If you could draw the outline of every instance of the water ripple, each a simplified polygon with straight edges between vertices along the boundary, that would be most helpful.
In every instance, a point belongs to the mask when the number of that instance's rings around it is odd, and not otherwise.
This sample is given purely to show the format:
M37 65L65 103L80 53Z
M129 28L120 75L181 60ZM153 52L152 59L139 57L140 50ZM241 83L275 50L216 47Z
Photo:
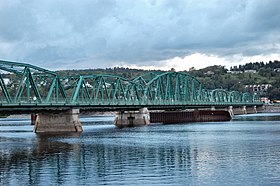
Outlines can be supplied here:
M259 116L239 117L230 122L223 122L195 123L172 125L152 125L147 127L118 129L112 123L112 118L99 118L93 122L94 118L84 119L84 132L79 136L37 136L32 131L32 127L28 121L22 120L17 121L1 120L0 125L0 179L0 185L108 185L278 185L280 181L280 117L275 114L271 116L261 115L267 119L258 120ZM273 117L270 121L268 117Z

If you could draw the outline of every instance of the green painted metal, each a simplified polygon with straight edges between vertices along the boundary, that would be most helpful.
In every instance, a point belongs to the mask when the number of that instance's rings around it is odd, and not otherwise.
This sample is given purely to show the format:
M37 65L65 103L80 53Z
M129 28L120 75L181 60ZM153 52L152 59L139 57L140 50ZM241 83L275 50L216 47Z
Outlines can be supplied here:
M60 82L60 79L56 73L42 68L27 64L23 63L19 63L4 61L0 61L1 79L0 77L1 93L0 91L1 104L22 104L31 103L35 104L46 103L57 103L59 102L64 103L68 103L67 98L63 88ZM5 83L4 79L8 81L8 83Z
M242 96L242 102L247 103L253 102L254 100L253 99L253 95L248 93L243 93Z
M262 105L260 98L258 95L234 91L230 92L221 89L209 90L205 89L201 83L194 77L186 73L174 72L154 73L156 72L149 73L131 80L122 77L104 74L87 76L70 76L60 77L54 72L28 64L4 61L0 61L0 108L21 109L19 108L33 109L51 106L61 107L92 108L108 108L112 107L117 108L143 107L160 108L183 108L221 106L245 106Z
M11 103L12 101L9 93L5 85L5 83L3 79L1 73L0 76L0 84L3 95L3 97L6 99L4 100L8 102L6 103Z
M211 98L212 102L223 102L227 103L230 102L230 97L229 93L230 94L229 92L222 89L214 89L216 90L212 90L211 93Z
M242 93L237 91L232 91L230 92L229 93L229 101L232 102L242 102Z

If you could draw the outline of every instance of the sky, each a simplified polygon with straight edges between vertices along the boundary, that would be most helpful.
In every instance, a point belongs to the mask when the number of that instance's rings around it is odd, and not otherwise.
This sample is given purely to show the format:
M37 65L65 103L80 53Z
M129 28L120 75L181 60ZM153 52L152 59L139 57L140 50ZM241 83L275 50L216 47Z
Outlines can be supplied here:
M222 65L228 67L251 62L280 60L280 0L274 0L78 0L0 0L0 59L4 60L28 63L52 70L71 69L85 69L121 67L169 70L173 68L178 71L187 70L192 67L198 69L213 65Z

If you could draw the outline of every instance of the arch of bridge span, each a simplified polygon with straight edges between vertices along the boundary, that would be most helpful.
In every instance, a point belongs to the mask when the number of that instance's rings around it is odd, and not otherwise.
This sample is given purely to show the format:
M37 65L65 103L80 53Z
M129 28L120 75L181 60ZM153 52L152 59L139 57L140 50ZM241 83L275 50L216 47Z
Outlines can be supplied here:
M244 94L238 91L232 91L230 92L229 93L229 102L235 102L239 103L242 102L242 94Z
M135 86L141 87L139 94L142 96L145 101L149 103L160 104L181 104L184 102L207 101L209 101L209 91L203 88L201 82L189 74L176 72L163 72L165 73L158 74L152 73L153 77L151 77L148 81L144 78L142 76L138 77L133 80L137 85Z
M125 104L130 101L137 100L139 99L138 95L137 95L135 90L136 86L133 82L125 78L119 76L104 74L96 74L98 75L75 76L68 76L60 77L61 80L66 93L69 97L70 102L73 104L77 103L82 104L121 104Z
M249 93L243 93L242 96L242 102L245 103L250 103L254 101L253 99L253 95Z
M211 91L211 102L230 102L229 95L230 93L227 91L223 89L215 89Z
M0 60L0 86L2 91L0 93L1 103L13 104L22 103L34 103L57 102L67 102L67 97L58 76L55 72L39 67L32 65L24 63L13 62Z

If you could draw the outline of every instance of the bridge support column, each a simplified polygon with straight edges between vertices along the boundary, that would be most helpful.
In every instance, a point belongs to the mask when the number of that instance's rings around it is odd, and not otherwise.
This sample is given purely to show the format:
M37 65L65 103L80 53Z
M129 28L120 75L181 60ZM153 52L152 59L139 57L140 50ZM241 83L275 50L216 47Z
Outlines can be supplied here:
M83 131L81 123L79 117L79 109L70 109L72 110L60 111L56 111L41 113L38 114L36 120L34 128L34 132L37 133L45 133L66 132L81 132Z
M149 112L147 108L141 108L143 109L139 109L139 111L127 111L121 112L121 111L117 113L115 119L114 123L117 127L121 128L125 127L129 127L142 126L150 124L150 116Z
M242 107L243 113L243 114L247 114L246 106L244 106Z
M37 116L37 114L31 114L31 125L35 125Z
M235 116L234 115L233 106L229 106L228 109L228 111L231 117Z

